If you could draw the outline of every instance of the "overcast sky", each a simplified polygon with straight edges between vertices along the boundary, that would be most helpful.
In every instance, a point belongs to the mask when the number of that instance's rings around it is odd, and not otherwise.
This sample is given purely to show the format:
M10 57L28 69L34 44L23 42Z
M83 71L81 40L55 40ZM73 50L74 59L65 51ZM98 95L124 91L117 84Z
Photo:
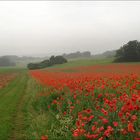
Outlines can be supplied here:
M118 49L122 45L130 40L140 40L140 1L133 2L129 1L116 1L118 2L110 1L98 1L100 2L92 1L60 1L62 2L56 1L4 1L0 1L0 55L8 55L6 54L15 55L31 55L35 56L40 55L46 55L68 53L78 51L89 51L93 54L101 53L108 50Z

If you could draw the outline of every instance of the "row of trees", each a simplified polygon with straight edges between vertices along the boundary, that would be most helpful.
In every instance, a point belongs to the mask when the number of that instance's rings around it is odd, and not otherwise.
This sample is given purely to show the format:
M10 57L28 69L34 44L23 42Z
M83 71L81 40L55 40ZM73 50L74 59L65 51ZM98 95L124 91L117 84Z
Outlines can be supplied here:
M52 66L56 64L60 64L67 63L67 60L62 56L58 56L54 57L56 56L51 56L49 60L45 60L41 62L37 63L30 63L27 65L28 69L33 69L31 70L35 69L39 69L48 67Z
M116 57L115 62L136 62L140 61L140 42L136 40L132 40L134 41L129 41L128 43L124 45L119 49L116 51Z
M63 57L67 59L81 58L84 58L91 57L91 53L88 51L82 52L78 51L76 52L67 54L63 54Z
M126 44L121 47L117 51L111 52L112 55L114 56L115 55L115 62L136 62L140 61L140 42L136 40L132 40L134 41L130 41ZM39 69L51 66L56 64L60 64L65 63L67 62L66 58L70 58L83 57L90 57L91 55L89 51L81 53L79 52L67 54L63 54L63 56L51 56L51 58L38 63L32 63L28 64L28 68L31 69ZM2 56L4 57L0 57L0 66L15 66L18 61L22 59L23 61L24 59L30 61L34 59L26 57L20 58L17 56ZM38 59L38 61L42 61L40 60ZM109 51L108 54L110 54L110 53ZM116 55L114 54L116 53ZM100 55L99 57L101 57ZM45 57L44 59L46 59ZM34 62L33 60L32 62Z

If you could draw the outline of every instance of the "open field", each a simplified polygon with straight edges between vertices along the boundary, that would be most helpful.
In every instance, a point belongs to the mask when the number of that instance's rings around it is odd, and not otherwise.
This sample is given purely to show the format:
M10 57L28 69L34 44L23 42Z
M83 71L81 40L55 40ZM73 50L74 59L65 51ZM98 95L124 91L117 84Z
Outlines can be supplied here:
M106 59L81 59L77 60L79 59L72 61L73 60L69 60L69 62L64 64L55 65L51 67L49 68L53 68L52 67L55 68L66 68L64 67L68 68L72 67L85 66L99 65L103 65L110 64L114 61L114 58L108 58ZM120 64L124 64L129 65L138 64L139 66L140 62L129 62L127 63L114 63L115 65Z
M71 0L61 0L40 0L27 2L23 0L20 3L18 0L12 1L8 0L0 2L0 140L140 140L140 17L140 1L136 0L117 1Z
M90 66L98 64L105 64L112 63L114 59L110 58L108 59L79 59L72 61L73 60L69 60L69 62L64 64L54 65L53 68L61 68L68 67L66 68L71 67L86 66Z
M132 140L138 140L140 137L140 124L139 126L140 118L140 63L111 64L111 61L106 60L97 62L92 60L77 60L77 61L64 64L50 68L41 70L27 71L26 69L10 68L6 68L0 69L0 75L14 75L14 78L8 81L6 85L0 89L0 139L5 140L48 140L69 140L74 139L93 140L91 139L100 140L121 140L125 139Z

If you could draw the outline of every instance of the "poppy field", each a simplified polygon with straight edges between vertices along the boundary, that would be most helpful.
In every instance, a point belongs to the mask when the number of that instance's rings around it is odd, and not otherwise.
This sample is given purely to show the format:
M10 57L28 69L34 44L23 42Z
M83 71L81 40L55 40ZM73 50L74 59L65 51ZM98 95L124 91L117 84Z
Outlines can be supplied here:
M36 80L38 84L45 88L37 93L35 99L32 104L35 111L41 114L47 114L47 120L43 122L44 126L43 131L37 129L38 133L38 139L45 140L73 140L127 140L140 140L140 65L135 64L131 65L121 64L110 64L106 65L85 66L70 68L54 68L43 70L34 70L29 72L32 78Z

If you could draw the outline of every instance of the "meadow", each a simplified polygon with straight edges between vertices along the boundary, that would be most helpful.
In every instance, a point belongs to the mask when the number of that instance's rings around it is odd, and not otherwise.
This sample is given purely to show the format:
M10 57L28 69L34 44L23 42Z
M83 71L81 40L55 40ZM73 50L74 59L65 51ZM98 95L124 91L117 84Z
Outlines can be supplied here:
M109 59L105 60L83 60L71 61L68 63L51 67L46 69L36 70L31 70L29 71L23 68L4 68L0 69L0 77L2 76L0 83L3 83L0 89L0 139L5 140L95 140L139 140L140 138L140 63L127 63L115 64Z

